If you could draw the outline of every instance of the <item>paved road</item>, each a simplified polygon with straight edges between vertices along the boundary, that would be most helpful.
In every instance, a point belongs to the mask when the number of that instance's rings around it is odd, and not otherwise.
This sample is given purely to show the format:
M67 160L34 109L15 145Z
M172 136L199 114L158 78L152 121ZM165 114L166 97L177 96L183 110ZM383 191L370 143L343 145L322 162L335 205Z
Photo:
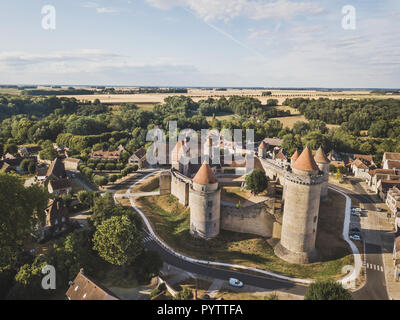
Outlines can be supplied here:
M377 228L370 230L362 230L359 218L352 217L352 226L358 226L362 231L365 243L366 265L366 284L359 290L353 293L353 298L359 300L388 300L389 298L387 293L382 252L380 235L381 234ZM376 211L376 202L361 186L356 179L352 179L352 183L356 190L354 192L347 189L333 185L335 187L348 195L358 199L363 204L365 209L369 211ZM371 219L370 223L376 226L378 222L375 215L371 212L362 219Z
M244 284L253 286L269 290L275 290L300 295L304 295L306 291L307 287L303 285L291 283L287 281L274 279L262 276L251 275L251 274L223 269L216 268L185 261L168 252L149 236L146 233L145 238L145 247L149 250L158 252L164 262L184 270L209 277L226 281L231 277L236 278L244 282Z
M365 245L367 257L367 267L366 269L367 281L363 288L357 291L353 295L354 299L361 300L387 300L389 299L386 288L385 281L385 275L383 267L382 254L381 247L377 245L366 243Z

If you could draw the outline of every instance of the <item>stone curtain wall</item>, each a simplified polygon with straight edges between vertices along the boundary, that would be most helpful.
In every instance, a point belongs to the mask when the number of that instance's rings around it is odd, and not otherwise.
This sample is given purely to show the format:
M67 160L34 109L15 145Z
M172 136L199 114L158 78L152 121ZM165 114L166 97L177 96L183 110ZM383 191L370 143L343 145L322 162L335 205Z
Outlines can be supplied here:
M274 232L274 223L278 224L273 216L274 212L274 199L272 199L267 201L250 206L238 208L229 206L221 206L221 229L237 232L254 234L269 238L280 234L279 229ZM279 228L276 225L275 228Z

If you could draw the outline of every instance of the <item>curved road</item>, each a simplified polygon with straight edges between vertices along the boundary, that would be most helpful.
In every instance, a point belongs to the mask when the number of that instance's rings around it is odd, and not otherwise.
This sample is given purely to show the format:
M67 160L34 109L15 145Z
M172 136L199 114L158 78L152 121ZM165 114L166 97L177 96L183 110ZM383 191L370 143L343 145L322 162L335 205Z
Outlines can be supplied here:
M372 268L366 268L366 282L362 288L353 293L353 298L359 300L388 300L389 298L386 287L384 267L382 256L382 247L374 243L368 243L368 234L364 234L366 262L368 266L375 266ZM361 202L368 211L376 211L376 207L375 202L370 195L366 193L357 180L352 180L352 183L356 189L356 191L349 191L351 190L335 185L331 185L333 186L349 196L355 198Z
M248 273L218 268L196 263L189 262L180 258L168 251L156 241L146 231L146 236L145 247L149 250L158 252L164 262L189 272L226 281L231 277L238 278L246 284L270 290L277 290L299 295L304 295L308 286L292 282L264 276L253 275ZM353 293L353 298L359 300L388 300L387 290L386 292L384 273L370 272L367 268L367 283L360 289ZM339 187L336 184L331 186L350 196L359 198L362 202L372 206L370 210L375 210L374 202L369 195L353 192L345 188ZM382 260L380 248L366 243L366 248L367 256L375 262ZM145 172L134 179L136 183L149 172Z

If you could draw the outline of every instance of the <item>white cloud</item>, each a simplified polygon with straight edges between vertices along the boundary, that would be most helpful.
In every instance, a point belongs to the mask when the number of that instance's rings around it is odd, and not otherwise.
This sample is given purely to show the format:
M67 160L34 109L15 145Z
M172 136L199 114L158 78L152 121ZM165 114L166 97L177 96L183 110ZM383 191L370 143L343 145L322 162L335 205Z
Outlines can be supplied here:
M35 54L27 52L0 52L0 83L21 83L22 78L24 83L41 83L92 84L105 84L109 83L118 84L141 84L150 85L157 79L162 79L164 84L168 84L166 80L176 78L183 78L188 81L189 75L193 78L198 71L194 66L176 63L166 58L161 57L139 62L133 57L123 55L116 53L93 49L84 49L68 52L56 52L44 54Z
M82 3L82 7L93 9L95 9L97 13L102 14L111 14L115 13L116 14L120 13L120 9L113 7L104 7L95 2L87 2L83 4Z
M236 17L242 16L257 20L273 18L281 19L288 18L301 14L310 15L321 13L324 10L315 2L303 1L305 2L296 2L288 0L276 0L272 1L268 0L259 1L245 0L145 0L151 5L160 9L167 10L176 7L184 7L194 11L202 18L207 21L218 20L228 21Z

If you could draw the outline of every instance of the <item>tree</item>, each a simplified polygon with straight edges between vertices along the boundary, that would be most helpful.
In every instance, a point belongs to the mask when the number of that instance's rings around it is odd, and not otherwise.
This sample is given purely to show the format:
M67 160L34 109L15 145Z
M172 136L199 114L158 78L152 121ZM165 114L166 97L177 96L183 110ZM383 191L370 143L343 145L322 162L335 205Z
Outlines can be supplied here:
M18 255L21 251L25 241L30 235L34 228L43 223L45 218L44 211L47 204L49 194L36 186L25 188L22 181L16 176L11 174L0 173L0 264L0 270L4 267L15 264Z
M114 265L121 266L126 266L131 264L143 251L142 236L142 232L127 215L117 217L113 217L105 221L97 227L97 230L93 237L94 250L96 250L101 258Z
M328 281L318 281L311 284L308 288L305 295L304 300L352 300L351 294L339 283L330 280Z
M254 169L251 173L246 176L245 180L247 189L251 190L254 194L257 194L265 190L268 186L268 179L264 171L263 171L259 169Z
M183 290L178 292L174 297L174 300L189 300L193 298L193 293L191 289L189 288L184 288Z

